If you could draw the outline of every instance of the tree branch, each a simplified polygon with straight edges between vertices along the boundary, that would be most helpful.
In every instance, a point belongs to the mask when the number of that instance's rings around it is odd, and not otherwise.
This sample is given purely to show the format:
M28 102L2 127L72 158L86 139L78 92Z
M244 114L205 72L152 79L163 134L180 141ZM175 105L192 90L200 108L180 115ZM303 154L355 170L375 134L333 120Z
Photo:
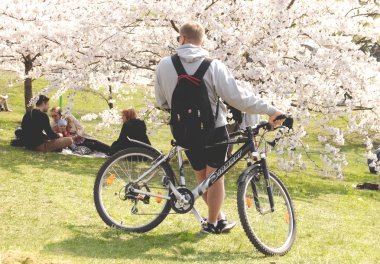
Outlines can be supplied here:
M295 0L291 0L291 1L288 5L286 9L288 10L292 7L295 2Z
M171 25L176 32L179 33L179 30L177 26L176 26L174 21L172 20L170 20Z
M128 60L124 58L121 58L120 61L123 62L124 62L136 68L150 70L150 71L154 71L154 69L149 67L150 66L146 66L138 65L135 63Z
M31 60L33 63L37 57L41 56L40 52L39 54L38 52Z
M212 2L207 6L205 6L207 7L203 10L206 11L216 3L220 0L212 0Z
M43 38L47 40L57 44L60 45L62 44L58 42L59 41L53 40L45 36Z
M24 21L30 21L28 22L36 21L36 18L32 19L28 19L20 18L14 16L10 14L8 14L4 12L3 12L1 13L0 14L1 15L3 15L17 20Z

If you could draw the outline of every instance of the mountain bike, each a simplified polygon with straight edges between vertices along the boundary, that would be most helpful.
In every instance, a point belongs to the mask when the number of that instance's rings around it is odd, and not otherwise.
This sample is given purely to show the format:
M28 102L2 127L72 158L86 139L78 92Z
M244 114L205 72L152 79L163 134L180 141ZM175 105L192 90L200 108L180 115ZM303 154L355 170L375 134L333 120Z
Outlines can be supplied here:
M191 212L200 224L205 224L205 220L194 207L195 200L202 196L207 190L211 186L240 160L246 156L252 161L238 178L237 201L237 208L241 224L247 236L256 249L266 255L284 255L291 249L296 237L296 222L294 209L289 194L281 180L272 172L268 170L265 151L257 151L255 139L261 129L265 132L273 130L269 122L263 122L254 127L248 127L231 134L229 139L215 144L243 144L240 148L206 179L192 190L187 189L182 156L183 149L173 141L171 151L166 155L149 145L130 139L134 143L139 145L119 152L108 159L102 166L97 175L94 188L94 200L97 211L103 221L109 226L133 232L148 232L160 224L166 217L172 209L175 213L182 214ZM179 168L179 178L176 177L169 162L174 156L177 156ZM290 118L283 114L279 119Z

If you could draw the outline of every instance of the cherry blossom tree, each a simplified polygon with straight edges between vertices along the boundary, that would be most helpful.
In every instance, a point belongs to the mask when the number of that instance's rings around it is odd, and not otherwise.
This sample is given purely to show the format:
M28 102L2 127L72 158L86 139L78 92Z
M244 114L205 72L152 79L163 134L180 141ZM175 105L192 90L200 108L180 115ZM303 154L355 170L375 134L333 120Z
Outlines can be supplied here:
M138 89L141 77L153 81L154 68L162 57L173 53L178 45L176 38L180 25L189 20L199 20L206 28L205 48L210 51L210 57L221 60L229 67L240 84L270 101L284 111L292 113L297 122L289 136L282 139L276 149L281 168L287 170L297 167L305 167L305 158L309 157L307 141L309 134L306 128L312 124L322 132L318 137L321 160L316 162L326 176L333 174L342 179L346 159L340 148L346 143L347 135L355 134L362 138L370 151L380 131L379 117L380 89L379 64L372 55L380 37L379 4L375 1L317 1L295 0L286 1L244 0L178 1L169 0L121 1L106 1L65 1L60 5L55 1L32 1L29 5L15 1L3 1L0 5L1 24L0 29L0 47L1 65L18 71L25 79L43 77L50 81L43 93L55 92L56 96L66 93L72 98L77 91L89 89L107 96L111 85L113 97L110 102L114 104L114 99L127 100L133 90ZM164 123L162 116L154 107L151 84L146 85L145 108L140 111L156 126ZM98 128L105 128L116 123L118 104L112 109L107 109L100 113L87 115L84 119L103 118ZM26 61L32 61L32 68L27 71Z
M345 144L345 134L356 133L366 140L369 149L374 138L379 136L380 126L380 109L375 107L380 104L379 73L379 65L369 53L365 53L354 40L361 37L374 44L380 39L380 21L375 18L379 13L379 4L375 2L363 4L356 1L293 1L289 2L279 1L214 1L202 4L196 1L180 1L178 5L182 8L174 8L169 1L154 8L155 12L162 15L162 20L170 20L165 36L170 36L170 27L176 31L180 24L190 19L200 20L205 26L208 38L206 45L211 52L211 57L217 58L225 62L233 72L236 78L247 82L264 97L270 100L281 109L291 112L298 121L293 136L282 141L287 144L277 148L283 169L289 169L297 165L304 166L302 155L293 149L304 149L308 150L308 146L303 144L303 139L308 135L305 128L313 121L324 134L317 137L323 147L320 157L324 174L328 175L333 172L339 179L343 177L342 169L346 163L345 155L340 152L340 147ZM166 44L168 54L172 47ZM341 119L346 123L342 128ZM169 42L167 37L163 43ZM288 159L283 159L285 153ZM159 26L154 29L162 30Z
M84 10L77 4L81 1L10 1L6 0L0 2L0 67L17 72L24 81L25 104L26 110L31 108L30 101L33 96L32 85L32 81L37 78L48 75L67 62L68 58L67 53L72 47L71 40L73 29L78 27L74 24L80 22L80 17L75 15L74 9L79 9Z

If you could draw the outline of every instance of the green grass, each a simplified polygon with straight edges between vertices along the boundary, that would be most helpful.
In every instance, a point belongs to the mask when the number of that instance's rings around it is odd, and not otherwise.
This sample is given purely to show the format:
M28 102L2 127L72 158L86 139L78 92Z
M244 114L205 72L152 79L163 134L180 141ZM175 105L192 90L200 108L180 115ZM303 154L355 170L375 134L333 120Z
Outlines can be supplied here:
M242 230L240 223L229 235L207 236L199 234L199 227L191 215L169 215L161 225L147 234L132 234L119 231L106 227L97 214L94 206L92 193L95 176L104 160L65 156L55 153L43 154L9 146L9 141L13 136L13 129L18 126L23 114L23 104L22 83L16 83L12 88L6 85L12 74L0 72L0 94L9 94L13 113L0 112L0 258L3 263L202 263L372 263L380 263L380 255L378 235L380 228L380 192L360 191L352 188L353 184L364 181L379 182L379 177L368 173L365 156L365 149L358 143L351 143L343 149L350 163L345 170L345 180L339 181L332 178L322 178L312 166L305 170L296 170L290 173L281 172L272 167L286 184L293 199L297 215L298 232L296 241L291 251L284 257L266 257L254 250ZM225 210L230 218L238 220L236 208L236 181L244 166L244 161L226 175L226 191ZM79 116L92 111L106 109L107 105L100 99L90 94L78 94L75 101L74 114ZM161 127L151 137L153 144L161 150L168 151L170 136L168 127ZM87 131L91 132L104 142L111 143L118 135L110 135L108 130L95 134L95 122L84 122ZM126 106L143 105L139 92L131 101L124 102ZM186 173L190 187L195 185L191 171L187 168ZM47 84L43 81L35 81L34 85L37 92ZM313 147L317 131L310 130L309 141ZM204 215L206 207L198 200L197 206ZM318 149L312 149L314 156L318 156Z

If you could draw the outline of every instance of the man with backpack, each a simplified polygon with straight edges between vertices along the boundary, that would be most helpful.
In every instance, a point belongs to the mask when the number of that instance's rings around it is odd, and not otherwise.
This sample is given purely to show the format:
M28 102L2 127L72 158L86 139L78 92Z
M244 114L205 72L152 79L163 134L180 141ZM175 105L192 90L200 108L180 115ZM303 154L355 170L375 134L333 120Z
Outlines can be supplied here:
M209 54L206 50L202 48L205 31L202 25L196 22L189 22L180 27L180 35L177 39L180 45L177 49L177 53L162 59L156 68L155 93L157 107L170 111L171 115L170 122L172 132L177 144L187 149L185 152L194 171L198 182L202 182L226 160L227 145L222 145L211 147L205 147L229 138L226 128L227 121L226 117L227 111L225 105L219 102L223 100L233 107L250 114L266 114L270 116L269 121L272 125L278 125L282 121L273 121L282 113L274 107L249 92L238 87L233 76L226 66L220 60L211 60L207 58ZM229 222L221 209L224 198L224 178L222 177L210 187L202 197L208 206L208 213L207 224L203 226L201 232L215 234L227 232L235 226L237 222Z

